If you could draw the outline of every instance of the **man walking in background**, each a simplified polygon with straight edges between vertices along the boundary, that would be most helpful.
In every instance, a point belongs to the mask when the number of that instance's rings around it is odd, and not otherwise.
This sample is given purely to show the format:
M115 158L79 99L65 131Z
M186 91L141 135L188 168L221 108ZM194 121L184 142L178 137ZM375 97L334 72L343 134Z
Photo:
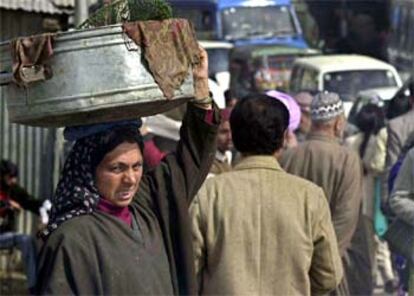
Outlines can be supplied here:
M280 159L282 167L289 173L305 178L322 187L329 202L333 223L337 238L341 257L344 257L349 246L358 222L360 212L362 191L362 168L358 154L340 145L346 122L344 114L343 103L336 93L320 93L313 99L311 107L312 126L310 134L307 140L297 147L286 151ZM345 281L341 287L341 294L348 294Z
M18 169L16 165L10 161L1 159L0 164L0 249L7 249L16 247L22 252L22 256L26 272L29 289L31 293L36 281L37 255L37 251L34 238L30 235L15 232L16 217L19 211L23 209L28 210L38 215L42 202L33 198L23 188L18 185Z
M301 92L294 96L294 98L300 107L301 115L300 119L301 118L299 127L295 132L297 140L300 143L305 141L310 131L311 125L311 117L310 113L311 103L313 99L313 97L310 93L306 92Z

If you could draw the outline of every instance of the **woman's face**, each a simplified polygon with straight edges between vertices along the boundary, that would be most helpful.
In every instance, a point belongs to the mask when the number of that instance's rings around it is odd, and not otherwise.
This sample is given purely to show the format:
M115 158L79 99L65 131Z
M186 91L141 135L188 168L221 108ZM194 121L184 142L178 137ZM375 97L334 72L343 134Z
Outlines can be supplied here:
M124 207L129 205L138 189L143 171L143 159L142 154L137 143L132 143L124 142L108 153L105 156L96 169L95 180L97 188L102 197L113 204L120 207Z

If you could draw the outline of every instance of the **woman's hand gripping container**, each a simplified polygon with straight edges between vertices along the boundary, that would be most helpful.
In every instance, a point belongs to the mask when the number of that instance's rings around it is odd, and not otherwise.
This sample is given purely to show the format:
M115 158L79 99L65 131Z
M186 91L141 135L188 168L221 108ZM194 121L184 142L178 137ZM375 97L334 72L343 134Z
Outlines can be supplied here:
M187 61L184 68L177 70L181 76L179 85L172 88L167 80L167 89L160 87L160 75L167 79L178 76L170 71L171 64L182 63L182 47L168 59L161 51L156 57L157 47L149 48L147 43L156 42L159 48L165 47L163 37L171 35L176 38L176 30L189 23L185 20L172 19L163 21L135 22L145 26L128 23L62 33L53 36L53 46L47 45L47 39L43 48L48 56L46 66L52 71L44 71L41 59L39 65L24 66L25 52L20 56L20 66L15 57L22 53L17 49L16 41L0 43L0 84L4 84L3 95L7 102L9 117L11 122L36 126L57 127L106 122L148 116L167 111L194 97L194 91L191 70L191 61ZM152 28L152 34L142 35L142 28ZM159 35L156 31L163 27L165 36ZM134 35L140 35L141 41L137 43ZM31 52L42 50L41 48L31 48ZM131 30L135 25L137 30ZM195 39L190 41L197 44Z

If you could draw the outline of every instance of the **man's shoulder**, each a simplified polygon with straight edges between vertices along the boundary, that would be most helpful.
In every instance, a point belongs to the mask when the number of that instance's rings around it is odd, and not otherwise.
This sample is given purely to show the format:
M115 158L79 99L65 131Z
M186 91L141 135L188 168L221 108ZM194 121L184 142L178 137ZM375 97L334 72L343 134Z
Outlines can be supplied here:
M204 186L209 190L219 191L221 187L222 188L229 188L233 186L241 187L246 186L250 186L249 181L251 179L250 176L254 176L262 168L253 168L248 170L240 170L234 169L234 170L217 175L206 180ZM273 176L279 180L278 184L285 185L289 187L293 187L297 189L302 189L309 192L318 192L322 189L315 184L301 177L288 173L282 169L278 170L269 170L268 176Z
M222 184L227 184L229 180L237 180L240 175L243 174L243 171L236 170L232 169L233 170L223 172L219 174L212 174L212 176L206 179L206 180L203 186L208 187L218 186Z
M410 111L402 115L397 117L390 120L387 125L390 130L394 130L402 128L407 128L407 124L410 126L414 126L414 110L410 110Z
M349 147L340 144L339 141L327 141L309 140L304 142L300 145L294 148L287 150L283 155L283 157L294 158L301 154L307 155L308 153L313 154L321 154L326 156L329 155L335 155L342 154L349 157L358 158L358 154Z

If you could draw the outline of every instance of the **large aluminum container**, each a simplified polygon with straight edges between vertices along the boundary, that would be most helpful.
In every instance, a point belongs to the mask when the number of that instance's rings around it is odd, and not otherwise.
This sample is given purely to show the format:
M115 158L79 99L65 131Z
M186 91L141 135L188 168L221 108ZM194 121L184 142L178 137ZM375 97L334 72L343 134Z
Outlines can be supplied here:
M10 83L12 64L9 42L0 43L0 84L4 85L4 96L7 102L10 120L16 123L38 126L56 127L129 119L139 116L147 116L166 111L186 101L194 95L191 72L172 100L166 100L145 64L141 50L133 41L123 33L121 24L93 29L61 33L56 37L54 45L54 54L50 61L54 76L49 80L32 83L26 88L18 86L14 83Z

